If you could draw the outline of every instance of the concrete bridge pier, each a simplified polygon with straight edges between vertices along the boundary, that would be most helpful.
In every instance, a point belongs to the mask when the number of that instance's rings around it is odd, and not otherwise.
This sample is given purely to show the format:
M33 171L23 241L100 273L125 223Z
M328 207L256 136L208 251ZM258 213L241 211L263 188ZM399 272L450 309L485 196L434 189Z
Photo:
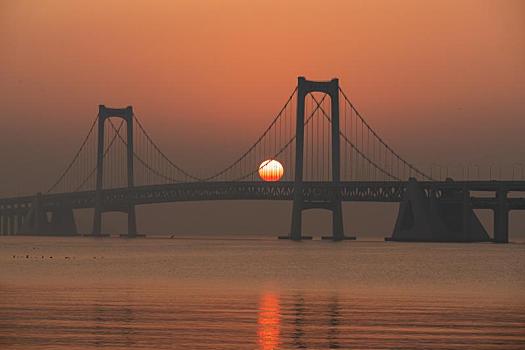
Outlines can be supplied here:
M335 241L340 241L345 239L343 224L342 205L340 198L333 203L332 212L332 239Z
M47 226L50 233L56 235L77 235L77 229L76 224L74 219L73 208L65 206L56 209L51 212L51 219Z
M508 206L507 197L508 193L504 190L497 190L496 195L497 203L494 209L494 236L493 241L496 243L509 243L509 233L508 235L509 227L509 210Z
M133 204L129 204L127 208L123 212L127 214L127 230L128 230L127 234L121 234L120 237L127 238L145 237L144 236L146 235L138 235L137 231L136 218L135 206Z
M128 218L127 216L128 222L128 237L133 238L137 236L137 235L136 214L134 205L130 205L128 208Z
M20 233L23 225L24 215L23 215L19 213L16 217L17 225L16 234Z
M37 193L31 204L31 207L23 221L24 223L20 229L19 228L19 233L24 234L32 234L36 235L45 233L45 229L47 222L47 218L45 212L42 210L41 205L42 202L41 197L42 197L41 193Z
M0 218L1 220L1 234L4 235L8 235L8 219L6 214L4 213L3 212Z
M302 236L302 212L305 208L304 209L304 204L303 186L302 182L300 182L295 184L294 191L294 197L292 211L291 230L289 236L279 236L279 239L290 239L294 241L300 241L303 239L312 239L312 236Z
M99 236L101 235L102 217L102 210L100 207L99 202L101 202L101 200L97 199L95 199L96 205L95 203L94 214L94 218L92 231L92 235L95 236ZM96 194L96 197L98 197L98 194Z
M14 229L15 219L18 223L18 233L22 234L39 235L73 235L77 234L77 230L72 207L64 203L50 210L50 217L48 220L48 213L42 206L42 195L38 193L32 203L31 208L24 218L13 216L11 221Z
M471 230L471 221L473 221L471 215L475 215L473 212L470 195L470 192L465 185L462 190L462 205L461 210L462 208L461 217L462 221L461 225L462 239L464 241L469 241L469 234Z
M14 214L10 214L8 217L8 234L10 235L14 235L15 233L15 216Z
M385 240L398 241L456 242L478 242L491 241L489 236L473 210L470 195L468 188L443 190L441 197L437 198L437 193L433 191L426 193L414 177L410 179L399 208L398 215L392 236Z

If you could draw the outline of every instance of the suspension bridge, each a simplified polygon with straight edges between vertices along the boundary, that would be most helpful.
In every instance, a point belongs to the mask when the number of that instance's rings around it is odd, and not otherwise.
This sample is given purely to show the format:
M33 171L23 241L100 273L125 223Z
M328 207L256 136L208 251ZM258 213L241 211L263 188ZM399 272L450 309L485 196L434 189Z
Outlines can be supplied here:
M458 181L423 171L397 153L367 122L340 86L337 78L327 81L311 81L299 76L297 85L264 132L232 162L206 176L196 175L165 154L150 135L132 108L109 108L100 104L99 112L74 157L47 191L36 195L0 199L0 234L68 235L77 233L73 210L77 209L94 208L92 236L102 236L102 213L114 211L127 213L129 237L137 237L135 206L169 202L217 200L280 200L293 201L290 232L285 238L300 240L306 238L302 233L302 211L315 208L332 211L332 235L328 238L338 241L346 239L343 223L342 201L400 202L398 217L390 240L407 241L483 241L508 242L509 210L525 210L525 198L513 197L509 193L525 191L525 179ZM276 159L285 165L286 172L279 182L264 182L258 176L259 164L268 159ZM491 209L494 213L494 231L491 238L477 218L474 209ZM489 195L478 195L482 191Z

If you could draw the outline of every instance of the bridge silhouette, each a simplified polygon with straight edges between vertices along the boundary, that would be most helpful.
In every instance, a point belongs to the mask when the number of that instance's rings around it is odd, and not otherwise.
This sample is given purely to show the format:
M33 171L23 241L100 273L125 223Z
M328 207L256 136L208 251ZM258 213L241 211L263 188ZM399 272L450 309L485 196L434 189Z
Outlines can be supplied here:
M153 140L132 108L109 108L100 104L98 114L74 157L47 192L34 195L0 199L0 234L48 234L65 235L77 233L73 209L94 208L92 236L102 236L102 213L115 211L127 213L129 237L137 237L135 206L140 205L169 202L215 200L282 200L293 201L290 233L285 238L300 240L308 237L302 236L302 211L316 208L332 211L332 235L328 238L338 241L346 239L343 223L342 201L399 202L400 208L391 240L408 241L481 241L508 242L509 210L525 210L525 199L508 196L512 191L525 191L525 180L494 180L456 181L450 178L435 178L404 159L380 137L359 112L339 85L338 78L327 81L311 81L299 76L298 83L283 106L260 137L235 160L223 168L204 176L197 176L168 157ZM276 159L285 165L285 174L279 182L265 182L258 178L259 164L268 159ZM491 209L494 213L494 231L491 239L472 209ZM475 195L486 191L489 195Z

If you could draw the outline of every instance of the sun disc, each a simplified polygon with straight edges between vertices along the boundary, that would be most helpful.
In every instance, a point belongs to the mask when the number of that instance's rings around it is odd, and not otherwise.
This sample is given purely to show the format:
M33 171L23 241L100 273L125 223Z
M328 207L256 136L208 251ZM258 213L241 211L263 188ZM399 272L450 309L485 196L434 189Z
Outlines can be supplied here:
M284 169L282 165L279 161L273 159L269 159L264 161L260 164L258 172L261 179L265 181L272 182L279 181L282 177L284 173Z

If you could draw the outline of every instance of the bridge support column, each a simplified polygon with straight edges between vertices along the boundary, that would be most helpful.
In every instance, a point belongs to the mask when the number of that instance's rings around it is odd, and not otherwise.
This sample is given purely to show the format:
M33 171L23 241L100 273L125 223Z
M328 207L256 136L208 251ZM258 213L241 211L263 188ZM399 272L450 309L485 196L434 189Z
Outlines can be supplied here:
M131 106L119 109L115 108L108 108L103 105L99 105L98 126L97 164L96 188L93 227L93 236L102 236L102 213L108 211L104 204L103 181L103 161L105 145L104 144L104 127L106 119L113 117L123 118L127 126L127 174L128 190L134 188L134 170L133 161L134 157L133 144L133 111ZM136 219L134 203L129 202L126 210L128 217L128 232L127 237L133 238L137 236Z
M287 237L294 241L299 241L303 238L302 235L302 220L303 200L302 196L303 196L302 184L296 184L294 187L294 197L292 211L291 231L289 237ZM280 236L280 238L288 238ZM310 236L306 238L311 238Z
M464 241L468 241L469 239L470 225L472 208L471 203L470 196L470 192L465 186L462 191L462 211L461 215L462 219L462 236Z
M332 239L335 241L340 241L345 239L343 223L342 206L341 200L340 199L337 201L335 201L333 206L332 213L332 222L333 232Z
M135 206L133 205L129 205L128 208L128 232L127 236L130 238L134 238L137 237L136 216L135 210Z
M37 235L46 233L47 225L47 218L46 214L42 209L42 199L41 193L37 193L32 202L31 207L23 220L23 224L19 230L19 234L24 234Z
M503 190L498 190L496 194L497 204L496 208L494 210L494 237L493 241L496 243L508 243L509 215L509 211L507 201L507 191Z
M92 234L94 236L101 236L101 228L102 212L101 208L97 205L95 205L94 216L94 221L93 225Z
M21 232L23 224L24 215L23 215L19 213L17 216L17 228L16 232L17 234Z
M338 79L333 79L327 82L319 82L306 80L304 77L299 77L297 91L296 135L295 143L296 147L295 168L294 195L292 212L291 229L289 236L279 238L288 238L295 241L299 241L306 238L312 238L302 236L302 211L306 209L319 208L327 209L332 211L332 236L328 238L338 241L345 239L343 226L342 209L340 191L340 138L339 115L339 88ZM332 157L332 182L334 185L333 192L329 193L323 202L313 201L309 198L305 198L305 184L303 181L304 157L304 137L305 115L305 99L307 94L313 92L321 92L327 94L331 100L331 135L332 143L331 147Z
M7 215L4 213L3 212L0 218L1 220L1 234L4 235L8 235Z
M15 216L16 215L12 214L8 216L8 234L10 235L14 235L15 233Z

